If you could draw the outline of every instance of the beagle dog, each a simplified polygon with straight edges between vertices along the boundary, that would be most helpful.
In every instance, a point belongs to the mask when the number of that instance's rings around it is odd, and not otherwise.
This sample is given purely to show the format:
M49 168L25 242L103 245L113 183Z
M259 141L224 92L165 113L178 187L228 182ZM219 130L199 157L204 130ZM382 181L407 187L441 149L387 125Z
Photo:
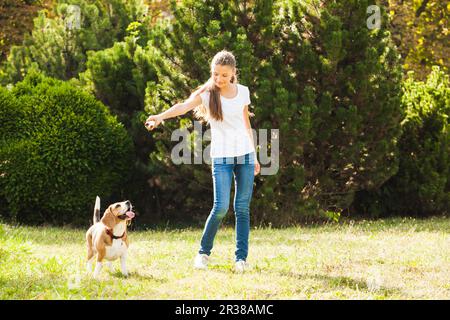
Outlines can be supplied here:
M132 206L130 201L118 202L111 205L106 209L100 220L100 199L97 195L94 209L93 224L88 230L86 234L87 250L87 271L92 272L92 262L96 254L96 264L93 277L97 278L102 268L102 263L104 259L108 260L109 269L111 266L111 261L121 258L121 271L124 276L128 276L126 265L127 250L129 245L127 234L127 225L135 215L132 211Z

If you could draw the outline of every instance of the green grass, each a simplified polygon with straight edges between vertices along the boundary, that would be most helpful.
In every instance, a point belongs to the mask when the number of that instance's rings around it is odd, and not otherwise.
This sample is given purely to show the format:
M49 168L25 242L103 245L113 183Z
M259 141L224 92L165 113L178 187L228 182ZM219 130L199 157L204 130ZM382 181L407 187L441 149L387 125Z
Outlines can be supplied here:
M198 271L192 269L193 258L197 251L202 229L131 231L128 264L130 276L125 279L120 272L120 263L116 260L112 273L105 266L98 281L91 279L85 272L85 229L0 225L0 299L450 299L450 218L433 218L422 220L397 218L377 221L350 221L333 224L300 226L283 229L257 228L251 230L249 260L252 268L244 274L233 273L234 243L234 229L225 227L220 228L215 241L210 270Z

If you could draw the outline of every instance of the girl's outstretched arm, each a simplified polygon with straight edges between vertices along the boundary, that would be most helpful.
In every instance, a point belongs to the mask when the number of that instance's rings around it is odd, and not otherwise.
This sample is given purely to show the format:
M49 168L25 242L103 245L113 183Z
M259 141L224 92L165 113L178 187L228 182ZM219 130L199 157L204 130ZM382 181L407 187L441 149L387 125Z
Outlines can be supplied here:
M152 115L148 117L145 123L147 129L152 130L158 126L162 122L167 119L169 119L186 113L203 103L202 102L200 95L196 95L198 96L193 96L189 98L182 103L178 103L173 106L164 112L157 115Z

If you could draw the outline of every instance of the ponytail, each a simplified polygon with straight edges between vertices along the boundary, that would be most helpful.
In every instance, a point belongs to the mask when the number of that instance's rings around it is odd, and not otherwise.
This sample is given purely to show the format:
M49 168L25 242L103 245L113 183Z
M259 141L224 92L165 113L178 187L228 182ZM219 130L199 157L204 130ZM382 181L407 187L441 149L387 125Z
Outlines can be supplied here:
M209 91L209 106L200 105L194 109L194 117L202 122L208 122L211 118L217 121L223 121L223 116L221 103L220 96L220 91L213 82L211 77L207 82L200 86L192 93L190 97L195 97L206 91ZM232 83L237 83L237 75L235 76L233 75L230 81Z
M208 122L212 119L219 121L223 121L223 116L220 95L220 89L214 84L212 76L207 82L200 86L192 93L190 97L195 97L206 91L210 92L209 93L209 102L208 106L202 105L197 106L194 110L194 117L203 122ZM216 65L224 65L232 67L236 70L236 75L233 75L229 82L236 84L238 83L237 74L236 61L233 54L225 50L223 50L215 55L211 63L211 66Z

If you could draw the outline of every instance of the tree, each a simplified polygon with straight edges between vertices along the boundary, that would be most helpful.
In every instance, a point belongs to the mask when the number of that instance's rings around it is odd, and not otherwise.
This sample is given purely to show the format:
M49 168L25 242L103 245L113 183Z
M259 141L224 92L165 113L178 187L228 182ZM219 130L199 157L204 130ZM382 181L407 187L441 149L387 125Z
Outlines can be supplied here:
M86 69L87 50L98 50L111 47L113 43L124 39L128 25L134 21L144 21L148 7L144 4L143 0L122 1L118 0L62 0L54 8L54 12L52 17L44 10L39 12L39 16L34 21L34 28L31 35L27 34L21 46L13 46L7 60L0 73L0 82L4 84L16 82L22 80L29 69L41 70L45 74L63 80L68 80L75 77Z
M207 80L210 74L209 63L213 55L224 48L232 51L238 59L239 81L249 87L256 116L252 125L258 129L280 128L280 169L277 175L257 177L252 215L255 222L288 223L309 215L331 210L340 211L349 207L356 191L379 186L396 172L398 163L396 141L400 134L399 124L402 118L400 99L400 85L401 71L398 64L398 55L391 43L385 22L379 30L369 30L366 25L368 1L309 1L302 4L292 1L244 1L239 3L207 1L199 2L186 0L179 3L171 2L174 21L164 21L156 28L150 42L176 73L159 70L166 77L149 93L147 109L150 113L160 112L174 104L173 94L179 99L187 97L193 88ZM160 197L162 203L171 203L172 212L179 210L203 214L211 205L212 190L209 169L205 166L174 166L170 160L170 132L176 128L189 128L189 120L166 122L163 131L154 134L158 149L151 154L152 166L164 171L158 175L159 187L164 191ZM174 86L180 75L185 76L180 85ZM189 136L195 141L195 132Z
M104 50L88 52L87 68L86 72L80 75L81 83L86 89L90 89L102 102L109 106L114 113L120 116L121 120L130 128L130 120L135 112L140 111L144 108L144 103L145 89L149 80L156 80L157 76L156 71L154 67L151 53L150 53L137 43L137 37L129 36L122 42L116 42L113 47Z
M433 65L440 66L441 70L448 73L449 67L449 63L450 49L448 45L449 27L449 17L450 7L447 1L431 0L416 0L412 1L394 0L386 1L389 8L389 12L392 18L390 28L395 42L398 47L402 57L401 58L405 71L415 71L415 76L420 80L424 80L431 71Z
M406 111L406 115L401 124L402 130L402 135L399 141L400 161L398 172L380 187L370 192L365 191L358 194L355 206L360 213L367 214L375 217L392 215L423 216L448 212L450 205L450 129L449 123L450 111L450 86L449 77L439 67L435 66L425 82L414 80L414 72L409 72L408 77L403 84L403 92L402 103Z
M4 61L6 58L11 46L22 43L24 34L31 31L33 26L33 19L39 10L50 7L52 4L52 0L48 0L44 1L40 0L2 0L0 3L0 16L3 16L0 20L0 62Z

